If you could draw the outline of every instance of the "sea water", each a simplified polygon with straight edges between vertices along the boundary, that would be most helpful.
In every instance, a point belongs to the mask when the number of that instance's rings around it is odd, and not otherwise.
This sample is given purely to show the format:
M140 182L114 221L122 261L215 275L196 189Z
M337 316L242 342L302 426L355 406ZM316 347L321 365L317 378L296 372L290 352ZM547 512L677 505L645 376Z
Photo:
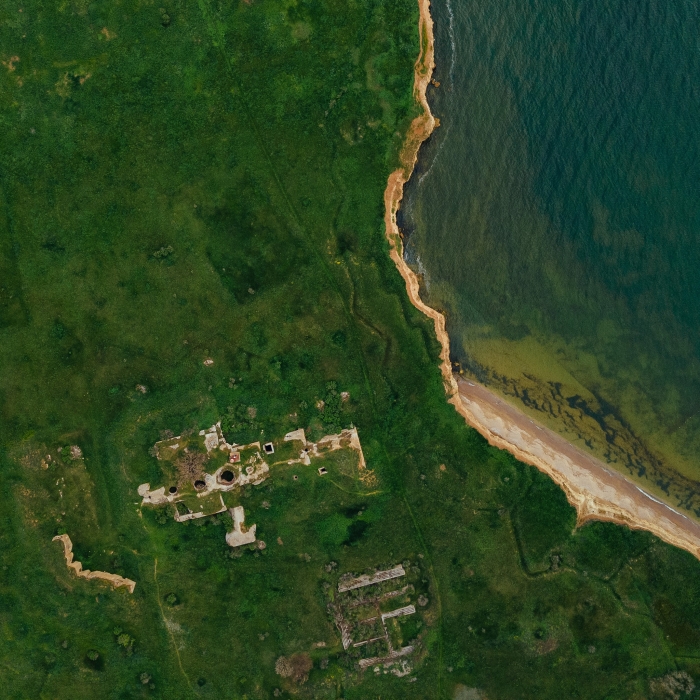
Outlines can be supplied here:
M407 186L398 221L407 237L406 259L422 275L424 300L447 314L453 356L465 374L476 378L572 440L675 503L700 513L700 306L700 11L695 0L433 0L437 67L427 96L441 125L421 149L418 166Z

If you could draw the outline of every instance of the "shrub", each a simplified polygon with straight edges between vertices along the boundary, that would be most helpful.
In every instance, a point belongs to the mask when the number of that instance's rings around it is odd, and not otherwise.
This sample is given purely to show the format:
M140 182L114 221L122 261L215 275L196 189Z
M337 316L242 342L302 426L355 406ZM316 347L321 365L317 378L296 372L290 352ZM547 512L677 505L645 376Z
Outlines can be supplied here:
M126 653L129 656L133 654L133 647L136 640L128 634L121 632L118 627L114 629L117 643ZM120 634L116 634L117 630L119 630Z
M285 678L290 678L295 682L301 684L308 680L308 675L313 666L313 662L310 656L304 653L298 653L288 657L280 656L275 665L275 670L277 674Z

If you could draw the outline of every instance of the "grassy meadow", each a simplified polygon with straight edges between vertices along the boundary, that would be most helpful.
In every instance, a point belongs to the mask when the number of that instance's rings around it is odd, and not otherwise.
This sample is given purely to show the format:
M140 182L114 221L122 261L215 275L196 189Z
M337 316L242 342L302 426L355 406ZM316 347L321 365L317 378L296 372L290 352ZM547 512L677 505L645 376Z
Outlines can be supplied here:
M0 674L5 698L217 698L587 698L662 698L675 679L700 678L700 562L646 534L594 523L575 531L575 514L550 480L486 444L445 402L431 326L410 304L384 242L382 193L415 107L412 100L413 63L418 52L418 9L413 0L185 2L30 0L0 7L1 58L0 237ZM206 428L221 418L230 440L275 439L300 426L313 438L355 424L375 483L363 483L338 462L320 479L316 464L277 469L265 483L225 494L226 506L243 505L266 549L231 550L224 541L228 515L178 524L162 510L140 507L139 483L163 484L163 465L148 451L164 432ZM359 671L328 614L325 584L338 574L391 565L420 559L428 601L410 676ZM54 535L68 533L85 568L117 573L137 581L134 595L69 573ZM305 683L275 674L277 658L308 653L314 664ZM79 445L84 458L72 459L69 446Z

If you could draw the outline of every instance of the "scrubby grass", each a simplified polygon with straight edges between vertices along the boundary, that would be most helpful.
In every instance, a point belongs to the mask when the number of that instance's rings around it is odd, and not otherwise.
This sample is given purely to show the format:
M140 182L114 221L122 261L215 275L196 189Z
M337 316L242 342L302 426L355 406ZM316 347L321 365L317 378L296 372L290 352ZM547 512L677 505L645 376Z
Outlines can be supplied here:
M700 650L700 568L695 560L645 535L595 523L573 533L574 515L550 481L486 445L445 403L430 325L410 305L382 240L382 191L413 108L411 100L412 64L419 47L414 1L171 3L163 12L152 3L32 3L2 8L2 103L0 280L0 519L2 555L0 574L1 666L5 698L270 697L275 688L304 698L450 697L459 682L499 698L646 698L649 679L679 668L695 673ZM347 474L317 475L319 463L281 471L263 486L225 495L227 506L242 504L267 548L233 557L223 539L229 516L181 524L138 505L137 485L163 483L161 465L148 451L163 431L206 427L224 417L238 441L275 438L299 426L319 437L332 426L356 425L377 483L370 488ZM345 572L391 564L422 554L429 574L428 626L413 683L391 676L357 675L328 617L321 586L329 561ZM85 567L120 573L138 582L134 595L70 575L52 535L68 532ZM315 666L300 688L274 674L275 659L298 652L311 653ZM57 459L43 468L41 458L74 443L81 446L86 460ZM409 621L400 623L405 638L416 633ZM116 628L135 642L121 645Z

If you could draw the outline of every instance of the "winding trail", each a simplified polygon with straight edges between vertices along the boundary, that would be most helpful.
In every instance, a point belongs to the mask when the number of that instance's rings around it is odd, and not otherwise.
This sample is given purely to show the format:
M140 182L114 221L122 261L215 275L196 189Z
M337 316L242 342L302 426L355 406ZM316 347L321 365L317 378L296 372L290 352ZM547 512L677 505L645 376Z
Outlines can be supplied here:
M700 560L700 524L647 493L621 474L607 467L604 463L579 449L552 431L531 419L484 387L453 374L449 354L449 339L444 315L423 302L417 276L403 258L403 245L396 217L403 195L404 186L413 172L421 145L440 123L432 115L425 93L434 69L434 42L429 0L418 0L420 12L420 53L415 68L414 97L423 110L411 123L400 157L400 167L389 176L384 196L386 236L390 246L390 255L405 282L408 295L414 306L431 319L440 345L440 367L448 400L463 417L467 423L485 437L490 444L508 451L521 461L534 466L552 478L564 491L568 500L577 511L579 525L591 520L607 521L650 532L666 542L685 550Z
M156 589L156 597L164 625L170 638L172 647L175 652L179 668L188 685L189 689L192 691L193 689L189 678L183 667L177 643L172 631L172 626L165 614L161 601L160 589L157 576L157 568L158 560L156 556L154 559L154 581Z

